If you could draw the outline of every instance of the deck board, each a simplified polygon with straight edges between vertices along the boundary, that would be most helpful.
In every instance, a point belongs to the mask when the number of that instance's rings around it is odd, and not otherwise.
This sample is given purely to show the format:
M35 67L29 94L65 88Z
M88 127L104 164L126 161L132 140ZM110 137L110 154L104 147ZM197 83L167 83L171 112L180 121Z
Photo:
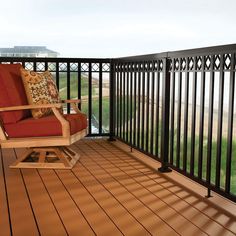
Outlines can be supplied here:
M102 207L109 217L111 217L120 230L124 235L150 235L140 223L136 221L133 215L130 214L124 206L120 204L118 200L113 196L111 192L107 190L103 184L87 169L87 163L85 168L84 164L78 165L72 170L75 174L86 187L96 200ZM81 163L84 158L87 162L87 155L81 154Z
M4 179L4 173L2 163L2 154L0 149L0 190L1 188L0 195L0 224L1 234L6 236L11 235L11 231L9 219L9 214L8 209L7 198Z
M25 170L9 169L8 166L17 158L13 149L2 150L2 158L0 152L0 198L1 202L0 217L0 223L1 235L100 235L206 235L236 235L236 229L235 204L231 203L233 211L229 211L230 207L229 201L227 201L227 210L222 207L226 200L222 198L222 206L216 205L211 199L207 199L194 190L190 182L182 181L177 177L171 177L175 174L161 174L156 172L151 168L137 160L130 154L117 146L102 139L84 139L72 146L81 154L80 160L72 170ZM19 157L23 150L17 149L16 153ZM3 162L3 168L1 164L1 157Z
M96 202L94 198L86 189L82 184L79 179L75 177L75 175L71 172L61 170L57 170L59 171L56 171L61 180L66 187L68 192L70 192L70 194L75 202L79 207L83 213L86 217L88 221L93 227L93 229L97 235L122 235L122 234L119 230L119 229L107 215L104 211L102 207ZM106 222L106 224L103 223Z
M109 190L126 209L134 216L136 220L142 224L145 229L153 235L157 234L157 232L161 234L164 232L170 235L176 235L175 231L163 223L160 218L159 218L145 206L134 196L132 194L129 190L123 187L115 178L104 171L103 166L107 170L113 167L102 160L102 157L97 154L89 156L87 153L86 158L90 157L89 158L93 161L93 156L97 156L95 157L98 158L98 162L92 161L90 165L87 165L91 172L93 172L96 177L104 184L105 188ZM117 168L112 170L114 173L120 174L120 171L117 172ZM85 146L85 150L89 151L88 150L88 146ZM125 178L127 177L122 175L120 178ZM101 168L97 168L98 165ZM155 224L152 223L155 222Z
M141 222L145 222L147 220L147 226L151 233L155 235L159 232L160 234L167 233L169 235L173 235L175 231L180 234L191 235L189 234L204 235L206 234L203 231L186 218L185 218L172 208L159 199L146 189L137 181L132 178L130 174L138 174L138 170L134 173L134 169L128 165L128 171L124 171L126 170L122 162L122 168L119 168L119 165L114 166L111 162L117 158L110 155L110 158L108 153L107 159L103 157L104 153L99 153L99 148L94 144L89 147L97 151L97 155L94 155L91 157L97 165L107 173L107 176L112 176L116 181L119 185L120 192L121 192L128 197L124 198L125 202L131 201L133 205L136 200L135 208L138 209L134 213L136 216L140 209L142 205L142 209L140 213L144 215L146 219L142 219ZM148 225L151 222L156 222L156 225ZM162 224L164 220L167 224ZM167 225L170 227L167 230ZM115 170L119 170L115 172ZM128 195L126 191L129 193ZM132 172L129 174L127 173Z
M59 236L66 235L66 231L58 214L51 199L37 170L35 169L22 169L22 173L31 202L35 215L38 225L39 231L41 235L49 236L54 234ZM18 157L20 155L25 151L17 149L16 151ZM47 227L52 224L55 227Z
M234 228L229 219L228 224L233 231L229 232L222 223L223 218L230 219L225 215L221 215L221 220L219 221L216 217L208 215L199 208L195 207L178 196L176 195L174 191L171 191L170 182L166 181L160 175L158 176L154 173L146 174L149 168L145 167L141 163L139 164L135 161L131 161L130 158L119 156L117 156L115 162L113 158L107 158L107 160L113 163L118 169L121 162L122 167L121 171L125 171L131 179L132 178L142 185L143 188L148 190L151 195L155 195L159 200L164 202L170 206L177 212L182 215L187 219L192 222L198 227L203 230L210 235L215 234L222 234L227 233L227 235L236 235L235 226ZM106 149L106 152L104 150L100 154L104 156L104 153L115 155L112 150L113 150L109 145L109 149ZM179 189L176 185L174 186L177 193ZM102 145L105 149L106 145ZM164 187L167 183L167 188ZM124 163L128 163L125 166ZM208 206L207 209L211 209ZM203 197L203 201L205 200Z
M58 216L57 212L47 191L44 186L40 177L37 171L32 169L26 170L27 169L21 171L23 172L23 177L27 186L28 191L30 199L31 199L33 210L34 208L35 215L41 235L47 235L49 236L54 234L59 236L61 235L65 235L66 231L59 216ZM55 227L48 227L48 225L52 225Z
M63 222L68 234L71 235L94 235L94 233L92 229L75 203L58 177L55 172L54 170L39 170L40 175L52 199Z
M11 149L2 149L4 166L7 189L7 194L10 212L12 231L12 235L27 235L30 231L32 235L39 235L38 229L30 203L21 173L21 170L16 169L14 170L7 167L16 160L15 152Z

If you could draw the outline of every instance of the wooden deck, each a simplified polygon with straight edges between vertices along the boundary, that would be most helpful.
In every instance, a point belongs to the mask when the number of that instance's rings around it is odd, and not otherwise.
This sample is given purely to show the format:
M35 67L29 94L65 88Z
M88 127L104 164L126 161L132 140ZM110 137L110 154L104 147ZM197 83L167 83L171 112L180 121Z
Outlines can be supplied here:
M7 168L23 150L1 150L0 157L0 236L15 235L29 236L40 235L48 235L52 236L69 235L73 236L106 235L162 235L185 235L189 236L196 235L236 235L236 205L218 196L208 199L204 197L205 191L202 187L194 183L174 172L167 174L160 174L154 171L159 164L134 151L133 156L147 162L151 167L144 164L130 155L127 146L117 142L111 143L101 139L85 139L74 146L81 155L80 161L71 171L65 170L41 170L27 169L17 170Z

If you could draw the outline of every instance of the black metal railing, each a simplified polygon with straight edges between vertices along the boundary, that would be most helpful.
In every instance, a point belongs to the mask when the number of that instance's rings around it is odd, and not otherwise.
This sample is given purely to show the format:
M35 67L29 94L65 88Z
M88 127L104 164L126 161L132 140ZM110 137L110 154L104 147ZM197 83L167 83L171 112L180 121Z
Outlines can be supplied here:
M164 53L112 59L34 58L0 58L0 63L13 63L20 62L26 68L38 71L50 70L53 74L63 99L78 98L82 100L81 110L88 114L89 136L109 135L111 140L115 137L146 154L162 162L161 171L165 172L174 169L206 187L210 197L210 189L236 202L236 100L235 96L236 50L236 45L222 46ZM70 113L70 107L66 106L65 110Z
M115 115L115 134L117 138L127 143L131 146L161 161L162 165L161 171L168 171L170 167L207 187L209 197L212 190L236 202L236 118L235 77L236 69L235 62L236 44L223 46L157 54L114 59L116 104Z
M236 45L230 45L228 46L216 47L169 53L168 57L171 62L170 75L171 79L170 84L171 91L170 93L171 105L170 114L169 163L171 167L202 184L208 188L208 197L211 189L235 201L236 199L236 102L234 94L235 92L235 59Z
M161 147L161 137L160 133L161 125L161 110L162 106L161 103L162 99L161 94L162 89L161 88L163 80L163 58L157 55L148 57L149 60L139 60L139 57L120 59L114 60L116 98L115 127L115 136L139 150L151 155L155 158L159 159Z
M70 58L32 58L0 57L0 63L20 63L27 69L41 72L48 70L53 74L62 99L71 99L75 98L81 99L81 104L79 104L79 108L88 115L88 136L101 136L110 134L110 77L110 59L92 59ZM72 111L69 104L64 108L64 112L69 113Z

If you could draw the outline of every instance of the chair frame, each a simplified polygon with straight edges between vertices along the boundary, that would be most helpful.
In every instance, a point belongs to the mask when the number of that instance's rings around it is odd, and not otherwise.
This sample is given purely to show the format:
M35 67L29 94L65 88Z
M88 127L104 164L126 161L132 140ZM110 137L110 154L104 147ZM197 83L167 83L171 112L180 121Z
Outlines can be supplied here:
M84 129L78 132L73 135L70 135L70 124L58 110L58 109L62 108L63 103L70 103L73 109L77 113L81 113L77 105L81 101L78 99L76 100L63 100L62 103L50 104L40 104L30 105L16 106L0 108L0 112L21 110L30 109L50 108L60 123L62 127L62 136L31 137L27 138L9 138L5 132L2 124L0 122L0 147L4 149L5 148L26 148L28 149L25 154L17 160L14 164L9 167L14 168L38 168L67 169L71 169L79 158L79 155L69 148L67 147L87 135L87 129ZM36 163L24 161L32 152L39 152L39 157ZM50 163L46 162L48 152L51 156L59 158L61 162L54 163ZM54 155L52 155L53 151Z

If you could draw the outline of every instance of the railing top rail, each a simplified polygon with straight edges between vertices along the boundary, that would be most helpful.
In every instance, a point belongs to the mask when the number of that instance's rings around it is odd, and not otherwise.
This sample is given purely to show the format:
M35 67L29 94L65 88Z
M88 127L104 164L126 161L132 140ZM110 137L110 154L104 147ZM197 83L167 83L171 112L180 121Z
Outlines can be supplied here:
M3 62L9 62L13 61L14 62L18 61L23 62L44 62L89 62L95 62L93 63L100 62L108 63L112 60L109 58L67 58L61 57L63 58L56 57L58 58L46 57L0 57L0 61Z
M168 52L168 57L172 58L173 57L191 56L206 55L216 54L225 53L229 53L236 52L236 44L231 44L227 45L224 45L208 47L199 48L183 50Z
M183 50L166 52L159 53L153 54L141 55L125 57L117 58L114 59L114 62L120 62L118 61L127 62L133 61L131 62L141 61L156 60L164 58L183 57L194 56L207 55L225 53L229 53L236 52L236 44L231 44L227 45L223 45L217 46L207 47L192 49Z
M112 59L115 61L113 62L117 62L121 60L124 61L135 61L133 62L138 61L142 61L155 60L165 58L169 55L168 54L167 52L163 52L163 53L150 54L142 55L132 56L116 58Z

